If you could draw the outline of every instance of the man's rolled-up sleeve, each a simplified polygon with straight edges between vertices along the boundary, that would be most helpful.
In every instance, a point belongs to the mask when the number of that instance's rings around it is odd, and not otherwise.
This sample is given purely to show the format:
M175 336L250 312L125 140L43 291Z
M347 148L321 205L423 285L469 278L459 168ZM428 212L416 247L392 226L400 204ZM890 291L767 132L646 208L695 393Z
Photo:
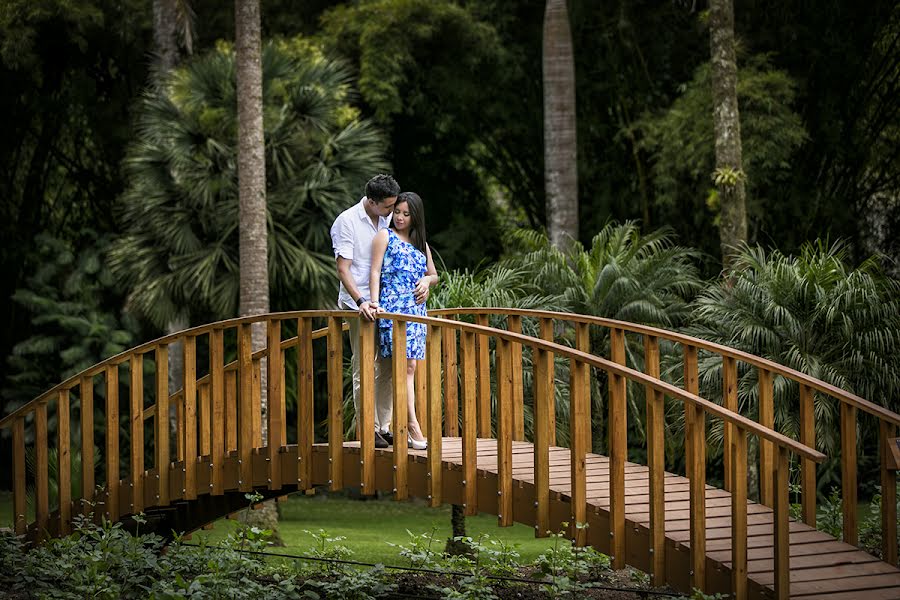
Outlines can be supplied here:
M354 237L351 225L346 220L342 220L331 229L331 234L333 245L333 249L336 257L342 257L349 260L353 260Z

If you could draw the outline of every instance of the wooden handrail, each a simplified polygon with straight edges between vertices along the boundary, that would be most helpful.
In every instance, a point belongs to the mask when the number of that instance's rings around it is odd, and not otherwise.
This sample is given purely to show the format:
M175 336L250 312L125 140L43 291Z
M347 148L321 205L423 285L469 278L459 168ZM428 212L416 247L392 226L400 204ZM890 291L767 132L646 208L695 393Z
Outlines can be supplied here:
M514 315L525 317L558 319L576 323L586 323L609 328L618 328L633 333L652 336L710 351L769 371L808 386L812 389L826 394L896 426L900 426L900 415L847 391L765 358L709 341L664 329L595 316L541 310L485 307L481 308L466 308L432 309L428 314L437 316L471 314Z

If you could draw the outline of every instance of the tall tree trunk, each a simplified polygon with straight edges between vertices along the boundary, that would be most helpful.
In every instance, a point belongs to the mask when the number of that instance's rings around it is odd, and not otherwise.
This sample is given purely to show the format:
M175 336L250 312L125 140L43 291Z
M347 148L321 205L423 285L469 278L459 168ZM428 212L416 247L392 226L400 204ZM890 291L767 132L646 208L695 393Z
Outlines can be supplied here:
M154 44L158 67L161 75L167 73L178 64L180 57L178 47L178 12L175 0L153 0L154 38Z
M270 312L267 246L266 174L263 123L261 45L260 0L235 0L236 48L236 76L238 119L239 258L240 264L240 290L239 307L240 317ZM277 508L274 502L265 502L261 510L249 511L250 518L274 533L274 541L280 543L277 531ZM266 365L261 364L262 444L267 445L267 402ZM254 351L265 347L266 337L265 325L261 323L253 325L252 346Z
M710 43L712 74L713 110L715 134L716 169L715 176L720 202L720 241L723 258L723 266L727 269L730 265L736 249L740 244L747 241L747 230L745 174L742 168L742 150L737 91L737 73L734 36L734 15L733 0L710 0Z
M562 250L578 239L578 201L575 78L572 41L566 0L547 0L544 19L543 38L544 149L545 165L546 222L550 243Z

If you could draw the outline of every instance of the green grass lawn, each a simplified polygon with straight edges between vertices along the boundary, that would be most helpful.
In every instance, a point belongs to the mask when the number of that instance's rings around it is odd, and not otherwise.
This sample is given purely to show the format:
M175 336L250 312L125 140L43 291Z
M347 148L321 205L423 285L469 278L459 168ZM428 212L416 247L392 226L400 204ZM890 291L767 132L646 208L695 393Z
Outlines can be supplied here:
M398 549L388 544L408 544L410 537L407 530L415 534L435 532L433 549L441 552L450 533L450 507L430 508L420 501L397 502L389 499L360 501L338 496L317 495L308 497L294 495L280 505L282 515L279 524L279 532L286 546L273 551L289 554L304 554L316 541L303 530L316 531L323 529L333 536L347 537L341 543L354 551L350 559L364 562L402 565L406 564ZM486 533L492 539L500 539L509 544L519 544L520 563L530 562L553 544L551 539L535 539L532 528L517 524L506 528L497 527L497 517L485 514L466 518L467 534L474 538ZM217 543L236 527L236 522L223 519L216 522L212 530L196 532L191 541L205 538L212 544Z

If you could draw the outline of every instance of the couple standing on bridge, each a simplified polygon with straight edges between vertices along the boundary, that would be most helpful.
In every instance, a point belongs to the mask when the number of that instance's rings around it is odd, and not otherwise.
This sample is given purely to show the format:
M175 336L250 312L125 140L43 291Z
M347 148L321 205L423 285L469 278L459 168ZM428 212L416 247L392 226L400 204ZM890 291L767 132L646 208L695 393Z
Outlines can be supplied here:
M379 313L387 312L426 316L425 304L430 287L437 284L438 278L426 237L423 202L415 192L401 192L399 184L389 175L377 175L368 181L362 199L337 217L330 230L340 283L338 309L358 310L361 319L374 321ZM385 448L394 443L393 436L389 429L392 417L392 320L382 318L378 323L377 347L374 369L375 388L374 395L375 448ZM416 417L414 376L417 361L425 358L426 325L410 322L407 326L407 361L408 445L414 449L425 450L427 444ZM359 320L353 319L349 322L352 353L353 387L353 402L359 416L360 364Z

